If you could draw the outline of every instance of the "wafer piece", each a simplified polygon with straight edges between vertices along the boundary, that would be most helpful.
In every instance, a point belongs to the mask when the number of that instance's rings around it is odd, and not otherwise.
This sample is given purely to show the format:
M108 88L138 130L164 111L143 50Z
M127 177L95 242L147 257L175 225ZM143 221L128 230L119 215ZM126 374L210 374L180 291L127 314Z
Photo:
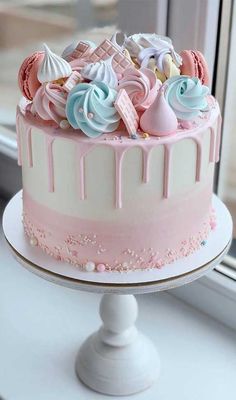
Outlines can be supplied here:
M130 136L136 134L138 126L139 118L139 117L125 89L121 89L118 94L116 100L114 104L115 107L122 119L125 125Z
M120 51L118 49L111 41L106 39L95 49L91 55L89 60L94 63L100 61L100 60L104 60L112 56L113 56L113 67L116 73L123 73L124 70L128 67L132 66L132 62Z
M68 92L70 92L74 86L83 80L81 75L76 71L73 71L73 72L70 76L66 81L63 86L64 89Z
M73 60L81 58L86 56L89 55L89 49L91 52L91 46L89 44L82 41L80 41L74 51L67 57L67 61L69 62Z

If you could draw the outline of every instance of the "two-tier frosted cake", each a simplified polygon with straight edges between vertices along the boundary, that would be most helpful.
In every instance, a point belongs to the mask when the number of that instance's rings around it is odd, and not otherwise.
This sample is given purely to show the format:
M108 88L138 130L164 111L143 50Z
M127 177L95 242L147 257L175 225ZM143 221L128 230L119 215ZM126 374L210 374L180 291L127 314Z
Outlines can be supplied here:
M204 245L210 232L216 225L215 215L211 205L214 165L218 160L220 141L220 112L217 102L209 93L208 85L209 78L207 66L202 54L198 51L186 50L177 55L170 39L153 34L137 34L129 37L124 36L123 43L117 44L116 35L97 46L89 41L81 41L66 48L61 56L55 55L45 44L44 51L35 52L24 61L19 72L19 85L24 97L17 109L17 131L19 163L22 167L23 183L23 220L25 232L31 244L40 248L59 261L63 260L87 271L134 271L138 269L164 268L166 264L187 256Z

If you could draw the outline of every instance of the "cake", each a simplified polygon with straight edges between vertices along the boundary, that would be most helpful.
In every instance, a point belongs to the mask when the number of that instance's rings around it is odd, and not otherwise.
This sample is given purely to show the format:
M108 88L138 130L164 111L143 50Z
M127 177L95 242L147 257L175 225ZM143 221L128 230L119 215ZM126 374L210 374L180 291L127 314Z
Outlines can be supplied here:
M17 109L18 164L22 166L23 188L23 222L25 235L32 246L37 246L60 262L67 262L82 270L102 272L149 270L155 268L162 268L178 259L185 258L205 245L209 236L216 226L216 218L212 205L214 166L219 159L221 117L218 103L209 92L209 73L205 59L199 51L185 50L178 54L169 38L152 34L123 35L123 44L117 44L116 34L97 45L86 40L69 45L59 57L45 45L43 51L35 52L25 60L20 68L18 81L23 97Z

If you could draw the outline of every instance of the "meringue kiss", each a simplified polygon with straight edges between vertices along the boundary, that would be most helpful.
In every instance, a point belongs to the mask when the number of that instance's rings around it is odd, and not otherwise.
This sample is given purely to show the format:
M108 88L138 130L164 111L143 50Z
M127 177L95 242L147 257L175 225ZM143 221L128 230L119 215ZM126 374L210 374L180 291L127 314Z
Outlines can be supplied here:
M63 78L69 77L72 72L72 69L69 63L61 57L52 52L46 44L43 45L44 49L44 58L39 67L38 74L37 73L38 80L42 83L56 81Z
M143 114L140 120L140 126L143 131L148 133L154 136L166 136L175 133L177 129L178 123L176 116L174 112L167 102L164 96L164 92L161 88L158 95L154 101L151 105Z

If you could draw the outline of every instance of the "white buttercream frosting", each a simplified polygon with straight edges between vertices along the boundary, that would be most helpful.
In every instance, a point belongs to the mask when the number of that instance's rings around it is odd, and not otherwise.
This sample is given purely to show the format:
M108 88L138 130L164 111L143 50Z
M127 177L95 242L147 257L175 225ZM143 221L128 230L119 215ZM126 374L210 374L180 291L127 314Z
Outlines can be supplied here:
M112 66L112 57L110 57L110 58L86 65L80 72L83 77L92 81L103 82L107 84L110 88L117 88L118 84L118 81L117 76Z
M40 64L37 76L39 81L42 83L55 81L62 78L69 77L72 72L72 69L69 63L61 57L52 52L46 44L44 44L44 51L45 53L44 58L41 64Z

